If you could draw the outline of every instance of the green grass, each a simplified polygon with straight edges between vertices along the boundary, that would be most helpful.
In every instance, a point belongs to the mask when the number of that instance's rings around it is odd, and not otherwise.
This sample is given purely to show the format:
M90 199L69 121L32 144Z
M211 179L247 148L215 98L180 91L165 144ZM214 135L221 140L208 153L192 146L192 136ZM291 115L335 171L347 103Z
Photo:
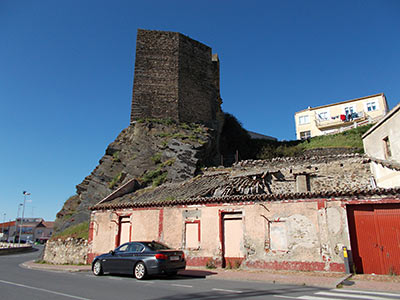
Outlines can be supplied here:
M155 187L161 185L165 180L168 174L166 171L160 174L156 177L154 178L152 182L152 186Z
M151 160L155 163L153 164L157 164L161 163L161 159L162 153L159 152L159 153L154 154L151 158Z
M146 172L141 178L141 181L146 184L152 183L152 186L155 187L162 184L165 180L168 174L168 172L164 170L163 171L161 166L160 165L157 169L150 171Z
M120 152L118 151L114 153L113 154L113 162L120 162L121 161L119 156Z
M366 125L349 130L341 133L330 135L319 136L312 138L308 141L303 141L302 145L304 149L327 148L356 148L358 151L363 152L363 147L362 136L368 129L372 127L372 125Z
M122 172L120 172L120 173L116 175L108 185L109 188L111 189L121 180L122 176Z
M161 167L170 166L172 166L176 159L174 158L172 158L166 161L161 164Z
M343 132L331 135L326 135L314 137L303 141L284 141L280 142L274 141L252 140L251 142L253 151L254 151L253 156L258 159L270 159L276 157L290 157L299 156L303 154L305 150L308 150L322 148L352 148L357 153L363 153L362 135L373 125L366 125Z
M54 235L53 235L51 239L54 240L61 238L61 239L65 239L69 237L75 238L88 239L89 229L89 222L84 222L70 227L61 232Z

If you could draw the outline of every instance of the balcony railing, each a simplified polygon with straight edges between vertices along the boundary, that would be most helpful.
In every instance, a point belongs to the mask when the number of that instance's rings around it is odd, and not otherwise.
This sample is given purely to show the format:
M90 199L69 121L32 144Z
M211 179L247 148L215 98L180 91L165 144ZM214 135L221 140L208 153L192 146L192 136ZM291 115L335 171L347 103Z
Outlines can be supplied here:
M352 124L356 122L360 122L365 120L369 117L362 111L358 112L355 112L350 115L340 115L332 117L329 119L323 120L316 118L315 122L318 129L319 128L320 129L332 127L336 127L347 126Z

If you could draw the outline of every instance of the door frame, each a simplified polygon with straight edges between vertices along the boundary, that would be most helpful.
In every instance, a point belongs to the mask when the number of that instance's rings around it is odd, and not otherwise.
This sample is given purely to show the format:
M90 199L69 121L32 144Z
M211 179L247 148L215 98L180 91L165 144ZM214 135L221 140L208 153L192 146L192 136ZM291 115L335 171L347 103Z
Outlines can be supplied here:
M118 218L117 227L118 228L117 233L115 237L115 248L119 247L120 246L121 232L122 223L128 223L128 222L122 222L122 219L125 218L129 218L129 222L130 223L129 230L129 242L132 241L132 226L131 215L133 214L129 213L131 214L117 214Z
M225 250L225 242L224 240L225 234L224 217L227 215L236 215L241 214L241 216L233 219L238 219L242 220L242 226L243 224L244 217L243 210L237 209L239 210L230 210L226 209L228 210L219 210L219 234L221 253L221 267L224 268L226 267ZM244 231L243 229L243 236L244 235ZM244 241L244 236L242 238ZM244 254L244 258L245 260L245 256Z

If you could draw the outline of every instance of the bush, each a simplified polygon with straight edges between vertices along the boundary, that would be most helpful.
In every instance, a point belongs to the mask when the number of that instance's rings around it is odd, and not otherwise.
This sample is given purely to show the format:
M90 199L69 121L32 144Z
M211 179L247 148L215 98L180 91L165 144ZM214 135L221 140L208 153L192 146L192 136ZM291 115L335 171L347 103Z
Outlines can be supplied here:
M123 173L121 172L115 176L109 184L108 186L111 190L120 180L121 182L122 176L123 178Z
M151 182L153 187L155 187L162 184L165 180L168 174L168 172L164 170L161 169L161 165L160 167L154 170L146 172L141 178L141 181L146 184L148 184Z
M118 151L116 152L114 152L113 155L113 162L120 162L121 161L119 156L120 152Z
M153 164L157 164L161 163L161 158L162 154L161 153L158 153L154 154L151 158L151 160L155 163Z
M210 258L206 263L206 268L209 269L214 269L216 268L216 264L214 259Z

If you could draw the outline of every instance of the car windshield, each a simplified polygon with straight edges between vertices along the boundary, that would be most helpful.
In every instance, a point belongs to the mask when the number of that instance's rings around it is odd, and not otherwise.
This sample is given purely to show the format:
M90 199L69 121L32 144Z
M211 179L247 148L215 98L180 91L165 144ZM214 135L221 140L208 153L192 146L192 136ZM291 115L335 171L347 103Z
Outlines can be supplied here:
M170 249L169 247L165 245L158 242L152 241L154 242L150 242L142 243L145 245L150 249L153 251L161 250L165 250Z

